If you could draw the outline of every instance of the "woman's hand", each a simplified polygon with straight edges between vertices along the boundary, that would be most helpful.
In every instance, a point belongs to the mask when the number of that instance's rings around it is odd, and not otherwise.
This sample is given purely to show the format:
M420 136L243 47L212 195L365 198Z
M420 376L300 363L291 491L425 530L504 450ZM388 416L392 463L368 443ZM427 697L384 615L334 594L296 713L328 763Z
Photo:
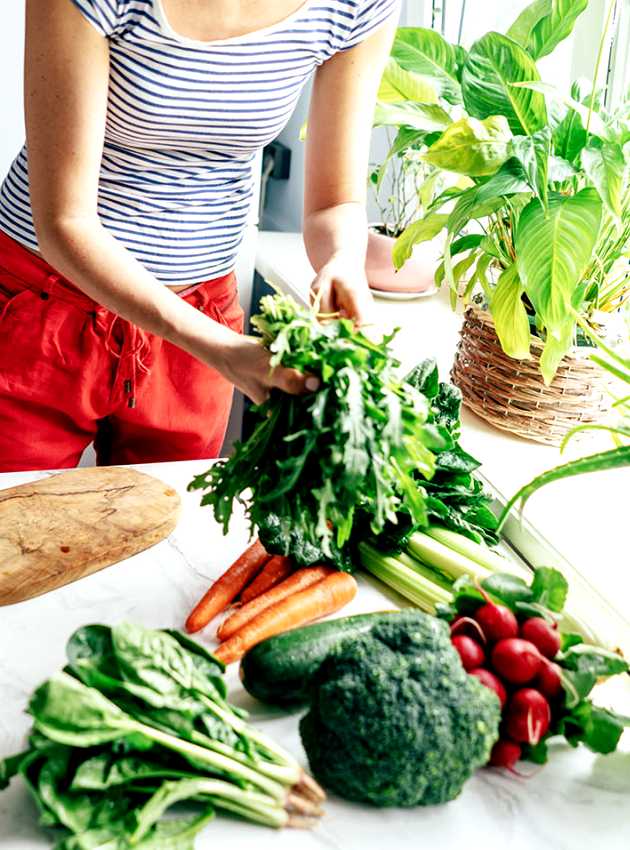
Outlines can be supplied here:
M363 263L359 261L356 253L346 254L340 252L333 255L329 261L321 267L311 286L311 300L318 304L318 313L338 313L343 317L354 319L358 325L370 323L373 306L373 299L368 286Z
M320 380L316 377L305 375L294 369L277 366L272 370L270 366L270 354L257 339L234 333L230 341L222 346L221 355L216 367L224 376L256 404L260 404L268 398L271 389L277 388L291 395L299 395L318 390Z

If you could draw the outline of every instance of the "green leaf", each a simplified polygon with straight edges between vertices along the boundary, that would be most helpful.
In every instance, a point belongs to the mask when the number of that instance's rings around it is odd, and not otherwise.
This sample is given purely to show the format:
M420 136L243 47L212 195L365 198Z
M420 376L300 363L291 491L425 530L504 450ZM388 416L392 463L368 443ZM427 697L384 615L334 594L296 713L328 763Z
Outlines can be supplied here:
M557 326L554 334L547 333L545 339L542 353L540 359L540 370L546 385L549 386L553 380L560 364L574 343L575 333L575 320L568 315L563 324Z
M531 602L533 598L533 592L530 586L520 577L509 574L495 573L482 580L481 585L486 591L506 604L509 608L514 608L517 602Z
M475 203L482 204L495 201L498 196L509 196L524 193L531 193L531 188L521 164L516 158L510 158L504 164L499 171L488 180L478 185L475 192Z
M583 701L572 710L569 716L563 718L563 730L568 741L574 745L582 743L595 753L607 754L615 751L627 722L626 718L621 717L610 710L593 705L590 701Z
M584 642L583 636L577 633L563 632L561 634L561 651L565 651L573 646L580 644Z
M551 84L542 81L538 79L532 79L512 82L511 86L516 89L525 89L543 95L551 101L562 103L578 113L585 128L589 119L589 111L588 107L575 100L561 91ZM599 137L606 138L607 134L607 130L605 125L597 112L590 113L590 123L589 125L590 133Z
M539 92L514 87L514 83L539 79L539 75L533 60L520 45L505 36L492 32L485 35L472 46L467 58L462 77L462 91L466 109L472 116L483 119L493 115L501 115L506 118L513 133L530 135L544 127L548 121L544 97Z
M538 200L532 200L520 215L515 240L519 274L526 293L533 305L540 321L550 336L560 340L564 332L568 320L574 317L572 299L590 260L599 232L601 217L601 202L594 189L586 189L573 196L556 195L550 198L547 214Z
M443 108L435 104L424 104L404 102L398 103L387 103L377 102L373 123L374 127L387 126L407 127L427 133L443 131L451 122L451 118Z
M483 234L468 234L454 241L450 247L451 256L455 256L460 253L470 250L473 250L478 247L484 238Z
M563 610L568 594L568 583L566 579L560 571L554 568L544 567L539 567L535 569L532 587L533 599L553 612L559 613Z
M571 163L575 163L586 143L587 139L587 134L583 124L581 115L573 108L566 108L564 116L554 129L553 134L554 151L556 155Z
M390 58L385 68L381 81L377 97L379 101L387 103L414 101L429 104L438 102L437 92L434 85L424 77L411 71L404 70L394 59Z
M508 157L509 144L512 137L507 121L503 116L491 116L482 121L475 118L465 117L450 125L424 155L422 159L439 168L473 177L492 175L498 170Z
M399 270L411 256L414 245L435 238L446 225L448 218L448 214L430 213L424 218L412 223L395 241L392 255L394 267Z
M411 385L428 399L433 399L438 395L439 385L439 376L437 363L434 359L430 358L422 361L407 374L405 378L405 382Z
M616 219L620 219L622 212L622 198L626 168L625 158L621 146L615 143L606 142L593 138L581 152L581 162L586 175L597 191L604 204Z
M562 666L575 671L589 673L597 677L614 675L628 672L630 667L624 658L615 653L602 648L581 643L571 647L564 652L562 659Z
M518 136L513 138L510 147L511 154L519 161L529 184L546 209L548 198L548 171L551 152L551 131L548 126L529 136Z
M461 102L461 90L458 77L458 54L453 46L448 43L434 30L418 27L401 27L397 31L391 54L398 64L406 70L430 79L435 85L440 96L448 102L453 104Z
M557 45L571 34L577 18L586 8L589 0L538 0L525 9L508 33L511 37L515 37L514 32L519 36L518 40L528 51L534 59L538 59L551 53ZM525 31L529 22L530 28L529 34Z
M562 686L565 693L565 705L567 709L572 709L581 704L589 695L597 683L597 678L592 674L585 672L572 671L561 667L560 672Z
M536 0L525 7L514 22L507 31L506 35L510 38L519 43L522 47L527 48L533 29L539 22L543 18L550 12L552 0Z
M568 160L552 155L549 159L549 163L548 178L549 184L562 183L575 177L577 172Z
M529 321L522 297L524 291L518 275L517 267L515 263L502 272L493 293L490 307L497 333L503 350L507 355L516 359L530 359L530 347L531 341Z

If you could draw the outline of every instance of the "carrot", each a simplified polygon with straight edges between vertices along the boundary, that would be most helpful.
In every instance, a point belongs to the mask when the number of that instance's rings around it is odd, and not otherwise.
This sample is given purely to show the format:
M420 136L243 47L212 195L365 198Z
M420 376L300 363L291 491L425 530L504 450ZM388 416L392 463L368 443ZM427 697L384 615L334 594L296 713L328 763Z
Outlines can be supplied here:
M189 615L184 626L189 633L197 632L206 625L234 599L254 576L258 573L269 558L268 554L260 542L256 539L208 590Z
M248 586L243 591L240 598L243 603L247 603L264 593L290 575L292 571L292 567L290 559L286 557L277 555L271 557L262 570Z
M344 572L336 572L317 583L278 602L262 612L218 647L214 654L226 664L237 661L252 647L267 638L289 629L303 625L337 611L353 599L357 591L357 583L352 576Z
M238 609L221 624L217 632L217 636L222 642L237 632L249 621L278 602L295 593L299 592L324 579L335 572L331 567L319 566L300 569L291 576L264 593Z

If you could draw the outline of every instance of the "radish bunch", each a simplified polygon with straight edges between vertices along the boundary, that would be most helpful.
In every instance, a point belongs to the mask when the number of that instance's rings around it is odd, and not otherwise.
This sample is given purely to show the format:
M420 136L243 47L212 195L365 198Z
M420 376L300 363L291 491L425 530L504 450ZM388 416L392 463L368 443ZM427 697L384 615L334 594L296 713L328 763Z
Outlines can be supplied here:
M490 765L512 768L521 756L523 745L536 746L548 732L554 714L561 709L563 690L559 667L553 660L560 650L561 642L555 623L551 625L544 617L530 616L520 622L509 607L486 600L469 616L458 616L451 622L451 641L461 658L464 669L496 693L502 707L501 737L492 750Z

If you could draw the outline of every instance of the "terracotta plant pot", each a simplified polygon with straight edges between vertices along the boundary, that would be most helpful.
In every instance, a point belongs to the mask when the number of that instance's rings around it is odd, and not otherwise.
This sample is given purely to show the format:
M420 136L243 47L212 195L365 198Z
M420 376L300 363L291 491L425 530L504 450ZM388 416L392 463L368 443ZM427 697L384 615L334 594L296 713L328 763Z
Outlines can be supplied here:
M441 253L441 246L434 242L426 242L415 246L412 256L397 273L393 264L392 255L394 238L378 233L373 229L376 225L371 225L368 235L368 245L366 261L366 273L370 287L377 291L394 292L427 293L435 289L434 275Z

